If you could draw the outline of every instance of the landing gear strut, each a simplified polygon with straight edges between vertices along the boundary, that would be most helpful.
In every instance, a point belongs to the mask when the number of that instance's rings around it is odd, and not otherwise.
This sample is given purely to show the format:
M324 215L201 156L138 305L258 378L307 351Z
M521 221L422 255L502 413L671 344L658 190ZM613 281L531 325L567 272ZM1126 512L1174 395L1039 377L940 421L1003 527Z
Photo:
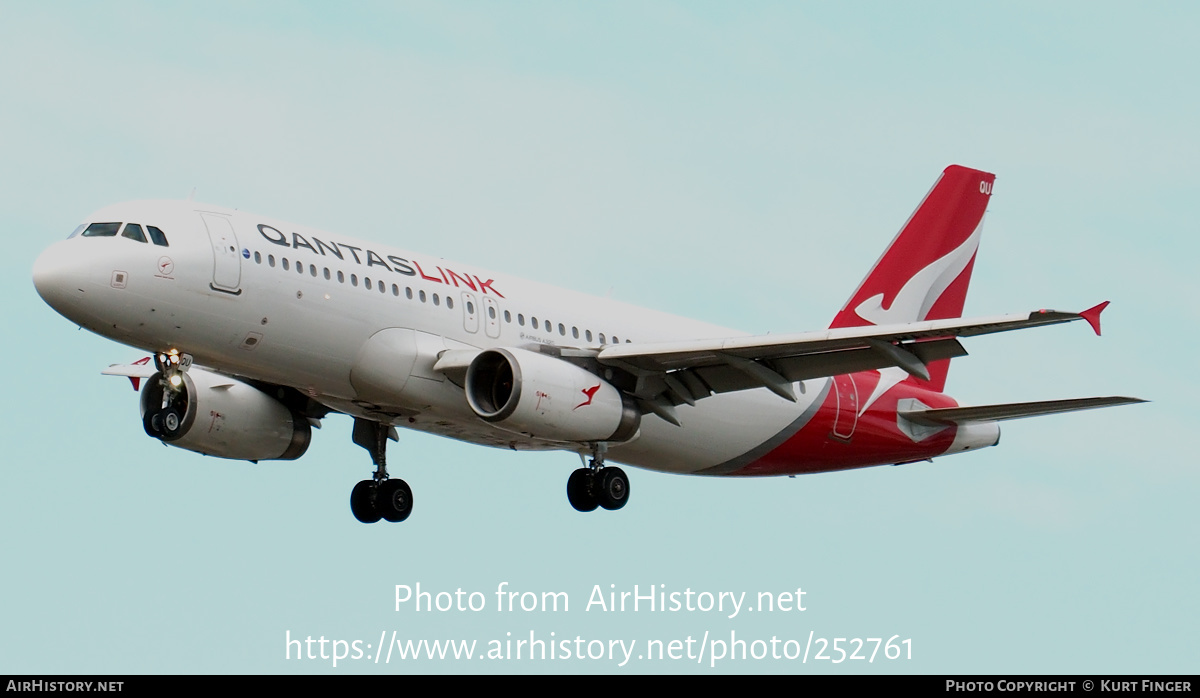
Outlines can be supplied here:
M582 512L594 511L598 506L608 510L621 509L627 503L629 495L629 482L627 476L620 468L604 466L604 456L607 444L599 443L593 445L592 458L586 467L575 470L568 479L567 488L568 499L573 508Z
M187 411L188 403L183 374L191 364L191 356L174 352L156 354L154 358L161 395L161 400L158 406L147 409L143 417L143 428L149 436L166 441L171 441L179 437L184 428L184 417Z
M380 423L356 417L353 433L354 442L368 450L376 469L371 480L359 481L352 490L350 501L352 512L357 520L363 523L374 523L382 519L392 522L402 522L412 513L413 501L411 489L403 479L388 477L386 466L386 444L392 428Z

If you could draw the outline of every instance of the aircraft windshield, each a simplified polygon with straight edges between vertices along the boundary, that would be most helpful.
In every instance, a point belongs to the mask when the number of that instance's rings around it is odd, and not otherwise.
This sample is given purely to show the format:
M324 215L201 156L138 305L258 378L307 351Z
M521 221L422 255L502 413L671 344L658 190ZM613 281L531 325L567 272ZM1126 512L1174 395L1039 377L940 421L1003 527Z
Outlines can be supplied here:
M164 247L169 246L166 236L161 229L154 226L144 226L134 223L125 224L121 237L144 243L151 242L156 245ZM122 223L104 222L106 223L95 223L85 226L81 225L68 239L81 234L85 237L116 237L122 227Z
M93 223L81 234L85 237L112 237L116 235L122 223Z
M164 233L159 228L152 226L147 226L147 231L154 244L165 247L168 246L168 242Z
M147 242L146 237L142 230L141 225L131 223L127 224L121 236L141 242Z

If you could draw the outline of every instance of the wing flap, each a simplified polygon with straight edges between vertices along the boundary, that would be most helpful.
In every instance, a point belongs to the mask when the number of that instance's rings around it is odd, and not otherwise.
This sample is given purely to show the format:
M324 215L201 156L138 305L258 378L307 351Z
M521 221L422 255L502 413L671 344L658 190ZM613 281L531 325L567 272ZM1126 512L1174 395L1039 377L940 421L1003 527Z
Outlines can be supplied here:
M885 356L869 348L860 348L781 358L769 362L776 372L790 382L889 367L896 365ZM764 387L763 383L740 370L725 363L673 371L665 375L685 383L694 399L707 396L712 393L722 393ZM911 351L923 362L965 356L967 352L956 339L947 339L911 344ZM677 405L687 400L674 400Z

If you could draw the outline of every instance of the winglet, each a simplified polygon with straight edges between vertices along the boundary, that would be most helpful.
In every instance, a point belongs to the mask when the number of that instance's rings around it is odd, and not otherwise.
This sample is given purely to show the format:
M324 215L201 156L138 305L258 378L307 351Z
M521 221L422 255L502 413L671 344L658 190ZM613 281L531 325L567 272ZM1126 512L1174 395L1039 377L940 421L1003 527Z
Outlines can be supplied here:
M1090 325L1097 336L1101 336L1100 319L1100 313L1109 305L1110 301L1105 301L1089 309L1080 312L1079 315Z

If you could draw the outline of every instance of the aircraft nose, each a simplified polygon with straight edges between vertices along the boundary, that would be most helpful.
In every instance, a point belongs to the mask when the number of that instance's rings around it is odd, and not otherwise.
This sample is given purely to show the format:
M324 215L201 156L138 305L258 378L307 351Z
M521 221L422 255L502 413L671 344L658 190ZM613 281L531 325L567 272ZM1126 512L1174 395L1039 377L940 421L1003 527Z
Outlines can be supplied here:
M60 242L51 246L41 253L35 261L32 272L34 285L39 294L47 304L59 311L73 299L82 294L78 281L77 265L70 254L64 248L65 242Z

